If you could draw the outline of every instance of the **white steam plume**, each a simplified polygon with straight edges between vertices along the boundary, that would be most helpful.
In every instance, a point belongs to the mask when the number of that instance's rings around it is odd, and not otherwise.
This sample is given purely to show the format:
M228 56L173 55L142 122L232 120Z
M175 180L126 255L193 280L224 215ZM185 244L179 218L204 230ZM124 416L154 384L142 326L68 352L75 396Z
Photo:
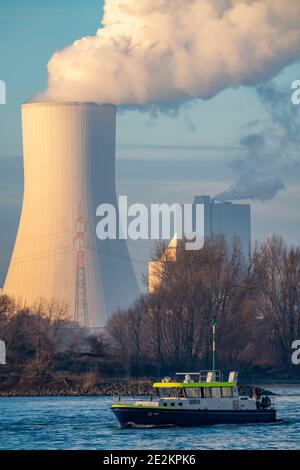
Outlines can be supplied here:
M60 51L54 53L48 64L48 89L37 96L34 100L71 101L89 101L128 105L149 105L154 104L175 106L192 98L209 99L225 88L243 85L256 85L272 77L285 66L298 58L300 51L300 0L105 0L103 26L95 35L82 38Z
M291 104L290 89L280 89L273 82L257 86L257 94L262 104L269 115L268 123L258 121L255 125L257 129L240 139L241 151L239 158L230 165L236 177L234 184L226 191L217 195L215 199L220 201L240 199L264 200L270 200L285 188L284 179L299 163L300 136L299 132L300 124L300 107Z

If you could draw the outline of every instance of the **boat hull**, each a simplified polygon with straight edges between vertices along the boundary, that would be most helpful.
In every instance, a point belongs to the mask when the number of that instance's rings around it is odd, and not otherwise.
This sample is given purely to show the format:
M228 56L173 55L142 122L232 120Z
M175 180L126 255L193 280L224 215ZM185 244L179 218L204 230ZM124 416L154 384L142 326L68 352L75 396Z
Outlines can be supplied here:
M218 410L170 410L158 408L142 407L124 407L124 405L119 407L115 405L112 410L122 426L138 425L153 426L162 426L166 425L181 426L196 426L220 424L266 423L276 422L276 410L271 409L263 410L228 410L224 411Z

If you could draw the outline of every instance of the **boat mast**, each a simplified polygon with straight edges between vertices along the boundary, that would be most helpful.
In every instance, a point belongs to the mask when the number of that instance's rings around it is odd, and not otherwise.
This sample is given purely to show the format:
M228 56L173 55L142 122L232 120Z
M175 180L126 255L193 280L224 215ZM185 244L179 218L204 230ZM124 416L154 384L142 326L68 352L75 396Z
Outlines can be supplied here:
M212 371L215 372L216 368L216 343L215 339L216 327L216 319L214 316L212 323Z

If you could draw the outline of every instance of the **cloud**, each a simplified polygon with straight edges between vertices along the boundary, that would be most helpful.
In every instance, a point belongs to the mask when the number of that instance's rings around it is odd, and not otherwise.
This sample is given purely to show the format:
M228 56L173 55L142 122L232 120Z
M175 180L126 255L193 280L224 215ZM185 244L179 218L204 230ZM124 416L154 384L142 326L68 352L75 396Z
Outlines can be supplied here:
M34 100L71 101L87 101L144 107L148 111L154 104L155 114L167 109L172 116L181 104L195 98L210 99L224 89L244 85L254 86L276 75L284 67L300 57L300 1L293 0L105 0L102 26L95 35L82 38L60 51L54 53L48 64L48 87L46 91L36 96Z

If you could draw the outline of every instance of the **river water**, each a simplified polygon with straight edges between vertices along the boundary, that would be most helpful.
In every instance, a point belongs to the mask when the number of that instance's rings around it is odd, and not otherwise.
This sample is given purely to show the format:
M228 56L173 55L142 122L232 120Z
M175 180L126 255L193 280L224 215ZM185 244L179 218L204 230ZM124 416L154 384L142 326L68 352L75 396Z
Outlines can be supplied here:
M0 449L102 449L106 450L115 449L179 450L208 449L300 449L300 386L265 386L269 389L276 392L275 404L278 411L277 415L281 422L269 424L232 425L222 425L194 428L163 428L121 429L116 419L110 410L112 399L108 397L68 397L0 398Z

